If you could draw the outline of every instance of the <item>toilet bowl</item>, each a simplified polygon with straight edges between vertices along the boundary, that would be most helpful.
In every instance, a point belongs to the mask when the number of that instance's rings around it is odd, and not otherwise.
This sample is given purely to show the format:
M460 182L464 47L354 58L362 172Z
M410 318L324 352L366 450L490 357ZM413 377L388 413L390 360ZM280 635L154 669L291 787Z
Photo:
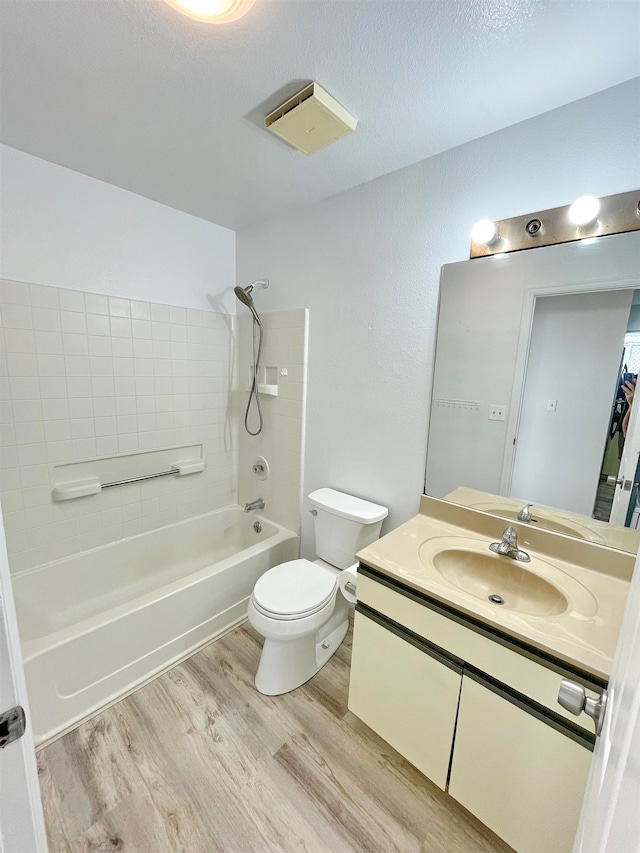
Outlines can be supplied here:
M349 606L339 589L338 576L341 570L353 564L355 552L378 538L382 521L388 512L386 508L330 489L320 489L308 496L313 508L316 532L316 549L319 556L314 562L304 559L292 560L272 568L258 579L248 606L248 621L265 639L255 682L257 689L265 695L277 695L291 691L312 678L337 650L348 630Z

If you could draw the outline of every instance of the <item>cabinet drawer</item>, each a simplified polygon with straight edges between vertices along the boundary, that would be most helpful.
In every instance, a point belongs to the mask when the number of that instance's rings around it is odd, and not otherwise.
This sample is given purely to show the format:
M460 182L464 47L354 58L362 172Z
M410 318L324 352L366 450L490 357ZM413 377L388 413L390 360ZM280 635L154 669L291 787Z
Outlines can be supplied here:
M520 853L571 853L591 759L590 751L466 675L463 680L449 790L451 795Z
M427 652L360 613L355 613L349 700L349 709L444 791L446 786L461 684L461 673L459 669L437 659Z
M465 616L452 610L443 615L437 602L416 600L409 591L391 588L393 581L369 576L367 566L358 570L357 594L358 600L471 665L568 720L591 734L595 732L595 723L584 714L578 720L556 702L561 679L567 677L579 680L586 686L588 695L596 698L600 692L595 683L591 683L588 676L548 661L538 662L533 653L528 653L525 649L516 651L498 633L492 634L491 629L472 625Z

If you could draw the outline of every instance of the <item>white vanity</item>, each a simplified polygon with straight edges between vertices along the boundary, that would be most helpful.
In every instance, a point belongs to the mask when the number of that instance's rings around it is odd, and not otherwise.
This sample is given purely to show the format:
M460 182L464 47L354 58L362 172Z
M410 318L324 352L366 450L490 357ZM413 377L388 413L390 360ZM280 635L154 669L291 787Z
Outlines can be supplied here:
M594 699L605 689L634 561L633 555L515 523L520 545L532 558L526 564L492 553L487 546L501 537L506 523L484 513L423 496L420 514L360 553L349 708L417 768L521 853L568 853L572 848L595 738L593 720L583 714L577 718L556 702L562 678L580 683Z

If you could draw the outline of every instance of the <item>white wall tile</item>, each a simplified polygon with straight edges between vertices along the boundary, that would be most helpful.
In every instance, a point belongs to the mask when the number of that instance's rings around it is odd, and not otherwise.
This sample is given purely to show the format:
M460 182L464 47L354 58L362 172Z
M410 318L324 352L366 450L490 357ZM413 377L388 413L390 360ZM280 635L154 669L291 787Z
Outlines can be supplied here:
M132 300L130 304L131 316L133 319L150 320L151 315L150 308L150 304L146 302L136 301Z
M63 376L51 376L46 378L38 380L40 389L40 395L42 399L51 398L67 398L67 379ZM29 393L28 397L38 397L37 393ZM31 390L27 385L27 391Z
M93 401L94 416L96 417L115 416L116 411L115 404L115 398L112 396L99 398L94 396Z
M133 353L135 358L153 358L153 343L151 340L143 339L133 339Z
M89 351L90 356L107 357L112 355L111 337L104 337L90 334L88 337Z
M129 300L113 297L109 297L109 312L112 317L120 317L122 318L131 316L130 305Z
M59 289L58 292L58 298L60 309L65 311L80 312L85 312L85 295L82 291Z
M61 332L61 321L60 312L57 308L37 307L32 307L33 323L34 330Z
M63 350L66 355L88 355L88 340L87 335L81 334L63 332L62 336ZM78 314L76 315L70 313L70 316L83 316Z
M5 347L7 353L35 353L35 341L34 332L30 330L10 328L5 327L3 333ZM3 306L3 312L8 306Z
M88 314L86 320L86 325L88 334L98 336L110 336L110 321L108 316L95 314Z
M69 398L76 397L91 397L91 378L88 376L69 376L67 379L67 394Z
M129 358L133 357L133 344L131 338L112 338L112 353L114 357L125 358Z
M68 399L64 398L65 399L42 399L41 403L42 407L42 412L45 422L50 421L69 419L69 410Z
M140 319L132 319L132 333L134 338L147 339L151 339L152 335L152 326L150 320Z
M96 437L97 454L100 456L112 455L118 453L118 439L116 435L109 435L107 436L100 436Z
M33 377L38 375L38 368L37 359L34 354L18 353L7 353L6 358L7 372L9 377Z
M90 358L90 371L92 376L113 376L114 372L114 360L110 357L100 357L94 356Z
M48 355L37 355L37 374L42 377L53 376L66 376L65 360L63 355L56 355L50 354Z
M111 316L111 332L112 336L117 337L130 338L132 334L131 324L131 320L127 318L116 316Z
M93 400L89 397L79 397L75 398L69 398L69 414L71 419L78 418L92 418L94 413L93 410Z
M39 399L35 400L17 400L12 402L12 409L13 419L16 424L27 422L39 421L43 418L41 401Z
M60 313L61 327L63 333L79 334L86 334L87 330L86 314L73 311L68 311L62 310ZM55 329L47 329L50 331L55 331Z
M39 354L59 354L63 353L62 333L35 331L35 351Z
M33 308L39 307L43 308L58 309L59 305L58 298L58 293L56 288L39 285L29 285L30 302Z
M14 571L130 535L200 513L237 499L236 468L224 446L228 438L224 427L233 354L227 323L211 313L62 289L0 282L0 298L3 306L0 363L7 376L0 377L0 487L11 540L11 566ZM51 499L50 467L59 463L202 441L210 463L200 478L200 483L151 481L147 489L129 486L104 492L94 500L54 504ZM231 426L234 445L236 425Z
M7 304L2 307L1 319L2 317L2 325L7 329L27 330L33 328L31 309L30 305Z
M85 307L88 314L92 314L109 315L109 308L108 297L96 294L89 293L85 293Z
M71 437L71 431L69 419L55 420L48 420L44 425L44 431L46 442L57 442L72 438Z

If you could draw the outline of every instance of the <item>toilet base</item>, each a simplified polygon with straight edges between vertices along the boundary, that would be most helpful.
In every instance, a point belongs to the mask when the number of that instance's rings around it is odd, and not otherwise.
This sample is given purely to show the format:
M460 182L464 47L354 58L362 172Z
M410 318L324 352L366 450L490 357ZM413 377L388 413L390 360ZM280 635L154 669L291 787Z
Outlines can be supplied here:
M347 602L341 597L336 602L336 607L330 619L319 629L307 635L292 639L266 637L255 679L256 687L260 693L267 695L279 695L292 691L312 678L329 660L341 644L347 632L349 611Z

